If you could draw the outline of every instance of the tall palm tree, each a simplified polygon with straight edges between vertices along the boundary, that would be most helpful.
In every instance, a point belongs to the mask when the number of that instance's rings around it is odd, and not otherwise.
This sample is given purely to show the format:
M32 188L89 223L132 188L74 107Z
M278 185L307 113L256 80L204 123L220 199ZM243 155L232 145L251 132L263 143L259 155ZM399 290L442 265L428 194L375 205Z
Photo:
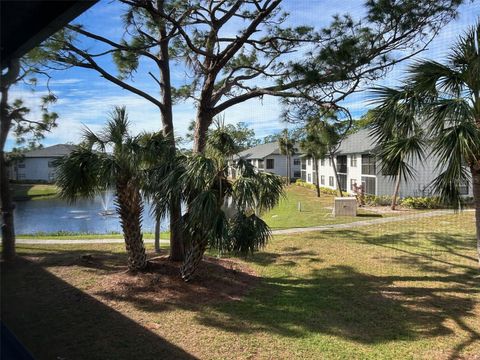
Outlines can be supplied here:
M428 137L431 144L431 157L437 161L438 175L432 184L442 200L458 208L464 206L460 188L471 180L473 184L473 192L476 214L476 225L478 258L480 264L480 21L475 26L471 27L456 43L444 63L428 60L419 61L413 64L408 70L409 75L403 88L394 90L388 100L391 103L404 103L403 110L411 112L413 116L418 116L424 119Z
M318 166L318 162L320 159L324 159L327 153L327 147L321 136L322 129L319 126L318 121L309 120L306 125L304 129L305 133L306 133L304 139L301 139L300 146L305 156L313 160L314 170L316 174L316 178L315 181L317 197L320 197L320 187Z
M381 87L373 89L374 98L373 103L379 106L370 112L370 135L376 140L376 155L380 161L380 169L384 175L391 176L394 181L394 187L391 205L391 209L395 211L401 181L402 179L406 182L411 179L415 178L416 174L414 167L412 165L413 162L420 164L425 157L424 148L426 144L424 136L424 132L414 111L410 111L409 104L401 101L395 101L391 102L392 97L395 99L398 95L398 90Z
M286 160L287 180L287 184L290 185L291 173L291 159L295 152L295 143L289 134L288 129L284 129L281 135L278 140L278 144L282 155L286 155Z
M128 256L128 267L132 270L143 270L147 265L146 255L141 227L143 207L143 200L140 192L143 175L142 170L142 165L145 161L148 147L144 146L142 137L132 137L128 131L129 123L125 107L115 107L105 128L100 133L94 133L88 129L84 131L82 144L69 155L59 160L57 164L57 183L60 189L60 196L72 202L81 197L92 197L109 188L114 188L116 197L115 203L117 213L119 214ZM112 151L107 153L107 149Z
M182 279L189 282L193 277L208 246L220 251L241 254L252 252L263 246L270 236L270 229L258 215L261 211L270 209L276 205L283 194L283 187L281 178L273 174L258 171L245 160L239 159L234 165L237 176L233 180L228 178L229 159L237 152L238 148L232 138L220 126L209 134L205 154L177 154L176 166L168 171L159 171L156 179L158 188L168 189L166 191L181 195L183 200L188 205L183 217L184 235L188 243L185 260L181 270ZM160 208L165 195L163 191L155 202Z

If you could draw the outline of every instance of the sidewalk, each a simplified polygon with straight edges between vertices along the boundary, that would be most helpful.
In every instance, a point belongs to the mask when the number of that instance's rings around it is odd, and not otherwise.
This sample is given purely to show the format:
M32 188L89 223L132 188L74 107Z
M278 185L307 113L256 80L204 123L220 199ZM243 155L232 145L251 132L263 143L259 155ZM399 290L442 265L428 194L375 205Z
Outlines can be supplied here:
M298 228L292 228L272 231L272 235L284 235L327 230L338 229L345 229L395 222L446 215L455 213L451 210L436 210L431 212L417 213L409 215L368 220L354 222L343 224L335 224L322 226L318 226ZM27 245L42 244L47 245L52 244L59 245L76 244L109 244L124 243L124 239L81 239L77 240L69 239L47 239L43 240L27 239L22 239L20 238L16 240L16 244L29 244ZM154 244L154 239L145 239L143 243L150 244ZM169 244L169 240L161 239L161 244ZM466 211L475 211L473 210L463 210Z

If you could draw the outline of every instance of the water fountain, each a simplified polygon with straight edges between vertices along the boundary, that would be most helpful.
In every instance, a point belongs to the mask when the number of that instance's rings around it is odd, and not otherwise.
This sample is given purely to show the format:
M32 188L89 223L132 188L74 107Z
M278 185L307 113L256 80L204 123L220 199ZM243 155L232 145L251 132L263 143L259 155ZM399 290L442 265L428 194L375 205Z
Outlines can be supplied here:
M104 216L110 216L115 215L115 210L108 208L111 204L113 199L113 192L107 189L101 196L102 209L103 210L99 212L99 215Z

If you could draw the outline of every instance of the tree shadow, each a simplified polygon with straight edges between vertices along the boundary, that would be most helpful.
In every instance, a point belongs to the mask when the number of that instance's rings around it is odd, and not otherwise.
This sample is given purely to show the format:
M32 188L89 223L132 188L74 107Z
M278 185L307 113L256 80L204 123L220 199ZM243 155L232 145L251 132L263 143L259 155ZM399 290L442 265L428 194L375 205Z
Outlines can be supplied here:
M204 312L197 315L197 320L203 325L216 327L234 333L246 333L269 332L289 337L302 337L310 333L319 333L337 336L364 344L372 344L403 340L407 341L419 338L449 335L454 332L445 324L447 319L452 319L470 334L465 344L480 340L480 334L464 323L463 318L475 316L474 311L475 302L473 298L453 296L452 292L467 293L472 295L480 292L478 288L471 287L476 280L467 275L439 276L437 280L450 285L446 287L436 287L418 286L414 283L409 286L398 286L393 282L402 281L424 281L424 277L380 276L373 276L359 272L348 266L333 266L311 272L310 276L303 278L264 278L263 287L253 296L240 303L230 304L213 307L214 311ZM463 348L460 343L458 351Z
M55 276L40 266L26 259L18 258L14 263L1 265L2 304L1 311L2 320L33 354L36 359L105 359L109 358L120 359L194 359L196 358L142 326Z

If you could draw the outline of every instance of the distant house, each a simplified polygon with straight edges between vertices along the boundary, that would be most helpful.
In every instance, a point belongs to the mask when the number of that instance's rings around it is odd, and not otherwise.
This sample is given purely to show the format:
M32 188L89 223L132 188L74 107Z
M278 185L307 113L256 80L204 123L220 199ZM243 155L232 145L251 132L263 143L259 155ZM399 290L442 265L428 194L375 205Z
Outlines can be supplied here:
M343 191L352 192L353 184L363 184L366 193L379 196L384 195L391 195L394 187L394 181L392 177L380 172L380 165L374 154L375 143L370 137L367 130L360 130L344 139L337 152L335 159L327 158L318 161L319 181L321 186L336 190L336 182L332 164L332 160L336 163L340 185ZM422 161L415 160L410 164L416 172L416 177L406 182L402 180L399 191L400 197L415 196L433 196L431 183L438 175L437 163L433 158ZM312 158L303 158L302 163L302 171L301 178L308 183L317 183ZM471 196L473 192L471 184L465 184L462 188L463 195Z
M26 181L40 181L51 182L55 181L55 170L54 161L69 154L75 149L76 145L62 144L56 145L35 150L24 153L22 158L17 160L12 161L9 170L9 177L11 180Z
M287 156L281 154L278 142L267 143L259 145L240 152L234 159L242 158L248 161L260 171L265 171L285 177L287 176ZM301 178L301 162L299 146L295 146L295 154L291 158L291 178ZM235 177L235 174L230 167L230 176Z

